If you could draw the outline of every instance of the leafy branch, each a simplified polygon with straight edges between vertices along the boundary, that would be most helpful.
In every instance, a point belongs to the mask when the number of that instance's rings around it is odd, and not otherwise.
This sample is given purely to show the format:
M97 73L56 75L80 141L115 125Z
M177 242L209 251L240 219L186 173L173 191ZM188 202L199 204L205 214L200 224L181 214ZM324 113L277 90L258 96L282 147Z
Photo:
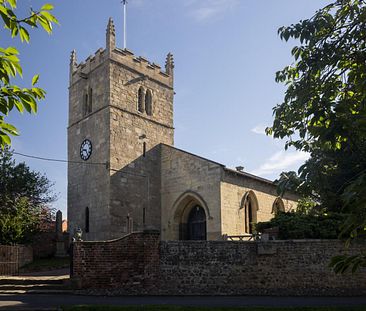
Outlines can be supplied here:
M23 71L20 62L18 50L14 47L0 48L0 147L4 149L4 146L11 143L10 135L19 135L18 131L14 125L5 122L5 118L14 107L21 113L26 112L35 114L37 111L37 105L40 100L44 99L46 93L42 88L36 87L39 77L37 74L32 78L32 87L28 88L22 88L11 83L12 79L18 76L23 78ZM54 5L48 4L43 5L39 11L34 11L31 9L29 16L21 19L19 19L15 13L17 6L17 0L0 0L0 15L4 25L5 29L8 29L12 38L19 36L22 42L30 43L30 35L27 28L38 28L40 27L50 34L53 28L53 24L58 24L58 20L51 13Z

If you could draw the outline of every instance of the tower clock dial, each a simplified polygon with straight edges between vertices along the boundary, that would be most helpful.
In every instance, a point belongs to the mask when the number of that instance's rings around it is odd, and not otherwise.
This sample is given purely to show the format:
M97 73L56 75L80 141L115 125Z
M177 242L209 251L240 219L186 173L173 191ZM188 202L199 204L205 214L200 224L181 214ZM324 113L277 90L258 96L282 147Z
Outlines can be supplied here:
M80 147L80 155L81 159L85 161L89 159L92 153L92 144L90 140L86 139L82 142L82 143Z

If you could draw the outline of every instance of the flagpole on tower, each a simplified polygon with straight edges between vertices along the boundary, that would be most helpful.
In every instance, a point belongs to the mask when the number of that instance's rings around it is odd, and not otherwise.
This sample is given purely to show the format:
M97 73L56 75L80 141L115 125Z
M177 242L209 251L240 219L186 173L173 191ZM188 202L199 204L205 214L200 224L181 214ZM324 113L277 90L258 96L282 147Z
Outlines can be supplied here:
M121 0L121 3L123 3L123 9L124 19L123 17L124 22L123 23L124 27L124 31L123 34L124 32L123 44L123 48L126 49L127 45L126 47L127 35L126 28L127 22L126 24L127 12L127 0Z

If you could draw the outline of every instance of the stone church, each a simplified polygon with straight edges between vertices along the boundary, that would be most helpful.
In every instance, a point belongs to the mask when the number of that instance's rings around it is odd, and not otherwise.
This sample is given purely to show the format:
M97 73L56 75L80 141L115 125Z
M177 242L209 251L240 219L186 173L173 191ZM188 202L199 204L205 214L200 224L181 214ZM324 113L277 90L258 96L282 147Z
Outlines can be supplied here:
M68 144L68 218L71 235L78 228L82 228L84 240L103 240L117 238L131 232L146 229L158 229L161 233L161 239L166 240L188 239L193 240L219 240L224 235L234 236L252 233L254 223L271 219L278 210L295 210L297 197L291 193L282 198L277 197L275 185L269 180L238 170L229 169L224 165L174 147L173 103L174 95L174 64L172 55L168 53L164 69L142 57L137 57L129 50L116 48L114 21L110 19L107 28L105 49L101 49L81 63L77 64L76 53L72 52L70 66Z

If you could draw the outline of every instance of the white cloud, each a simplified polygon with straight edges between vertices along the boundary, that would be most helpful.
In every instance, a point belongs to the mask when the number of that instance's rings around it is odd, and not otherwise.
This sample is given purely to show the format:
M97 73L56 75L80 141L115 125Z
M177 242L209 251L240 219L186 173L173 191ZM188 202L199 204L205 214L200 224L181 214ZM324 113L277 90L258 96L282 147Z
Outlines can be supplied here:
M256 125L253 129L252 127L251 132L255 133L256 134L266 135L265 131L266 127L266 126L262 124L260 124Z
M297 165L301 164L309 158L309 154L304 152L290 151L279 151L272 156L263 164L258 168L251 172L256 175L265 176L277 173L280 173L287 170L292 169Z
M238 0L192 0L186 2L186 6L190 7L190 14L195 20L199 22L203 22L207 21L219 16L219 14L222 14L235 8L239 5L240 1Z

